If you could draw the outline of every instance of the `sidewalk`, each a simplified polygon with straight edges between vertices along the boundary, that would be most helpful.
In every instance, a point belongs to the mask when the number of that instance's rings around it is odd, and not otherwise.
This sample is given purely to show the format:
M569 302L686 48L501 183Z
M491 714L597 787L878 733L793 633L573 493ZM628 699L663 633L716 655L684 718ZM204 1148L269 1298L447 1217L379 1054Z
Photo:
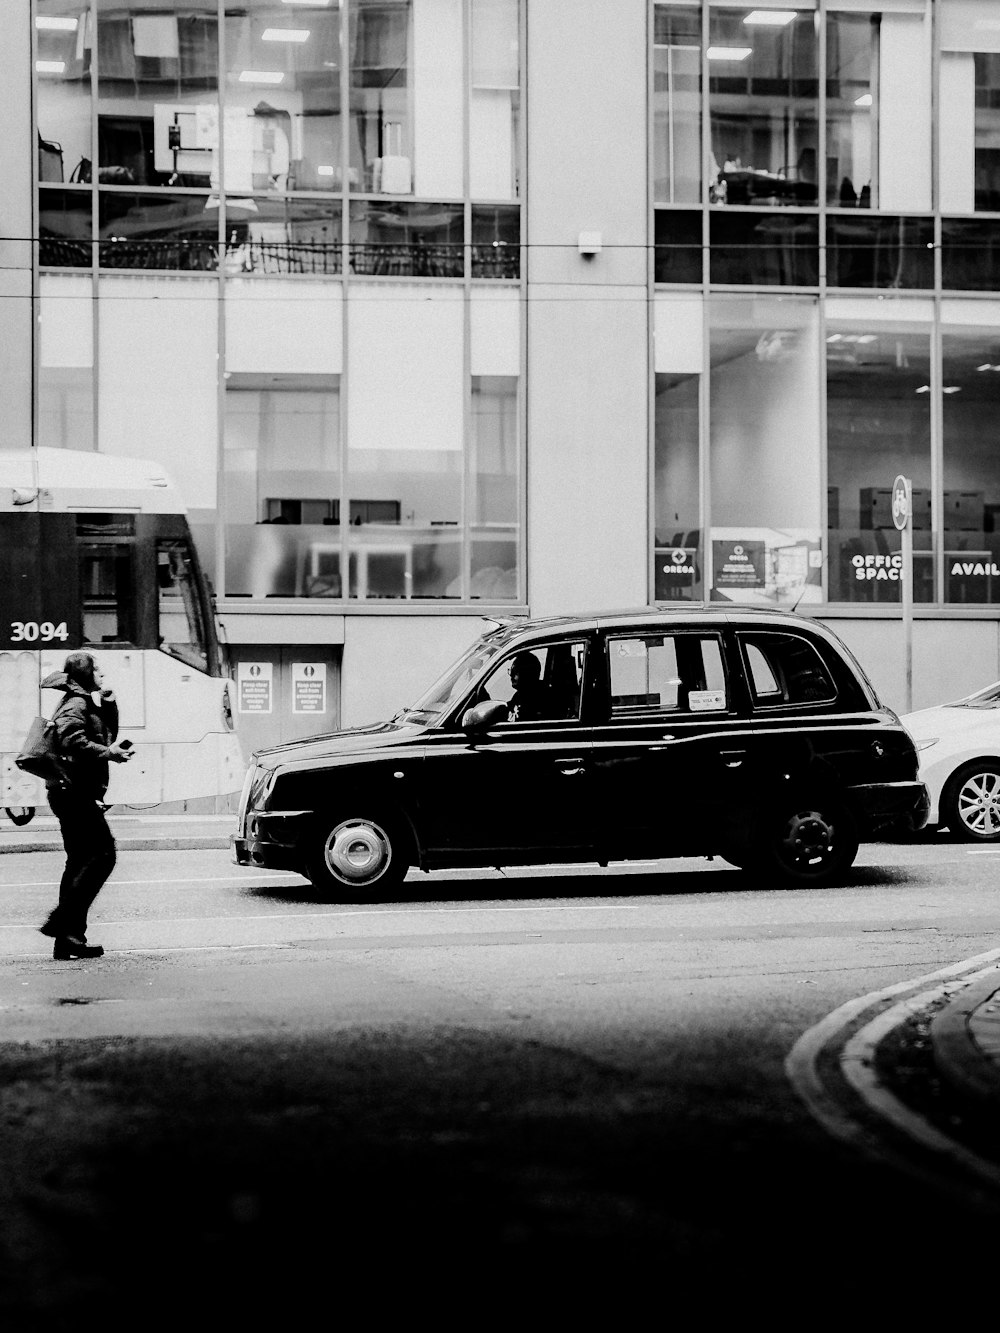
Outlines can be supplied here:
M995 1113L1000 1106L1000 967L995 972L964 989L932 1020L930 1032L935 1063L942 1078L965 1099L982 1109Z
M212 815L177 814L161 815L139 812L117 812L113 809L108 815L108 821L120 851L228 849L230 834L236 832L236 818L234 814ZM60 850L62 845L58 824L51 814L38 814L24 827L16 827L0 812L0 854Z

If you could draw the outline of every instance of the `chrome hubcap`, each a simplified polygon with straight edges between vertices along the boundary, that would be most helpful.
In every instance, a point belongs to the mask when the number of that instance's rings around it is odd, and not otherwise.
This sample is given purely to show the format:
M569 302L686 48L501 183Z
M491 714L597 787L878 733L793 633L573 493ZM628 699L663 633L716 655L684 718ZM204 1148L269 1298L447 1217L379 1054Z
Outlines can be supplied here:
M971 831L979 836L993 836L1000 833L1000 775L991 770L970 777L963 785L958 796L958 812L963 824Z
M820 867L829 859L833 851L835 832L833 824L820 811L806 810L797 813L790 818L781 841L783 853L792 864L801 867Z
M327 838L325 849L326 862L334 876L352 884L368 883L376 879L385 871L391 860L391 846L385 832L374 823L363 820L349 820L337 826Z

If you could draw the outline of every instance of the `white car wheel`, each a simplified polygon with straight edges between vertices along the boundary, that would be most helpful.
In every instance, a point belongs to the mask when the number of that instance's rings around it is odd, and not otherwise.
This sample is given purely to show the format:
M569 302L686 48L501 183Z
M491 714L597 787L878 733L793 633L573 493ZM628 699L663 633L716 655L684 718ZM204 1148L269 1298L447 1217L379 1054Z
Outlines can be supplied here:
M954 774L948 783L941 800L940 822L958 838L968 841L1000 841L1000 761L980 760L965 765Z

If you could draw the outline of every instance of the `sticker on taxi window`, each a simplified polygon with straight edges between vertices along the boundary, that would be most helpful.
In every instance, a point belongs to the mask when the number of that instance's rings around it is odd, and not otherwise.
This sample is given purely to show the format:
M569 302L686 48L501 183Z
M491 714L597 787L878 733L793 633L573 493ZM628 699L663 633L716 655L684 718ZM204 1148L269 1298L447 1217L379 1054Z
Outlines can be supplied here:
M688 701L690 711L709 711L723 709L726 705L724 690L699 690L689 692Z

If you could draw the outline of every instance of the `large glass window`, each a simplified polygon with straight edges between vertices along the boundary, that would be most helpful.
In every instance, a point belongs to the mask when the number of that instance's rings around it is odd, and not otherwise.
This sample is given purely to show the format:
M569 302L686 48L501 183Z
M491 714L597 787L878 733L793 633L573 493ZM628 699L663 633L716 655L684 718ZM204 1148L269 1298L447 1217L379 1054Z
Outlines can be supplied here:
M350 246L351 273L387 276L462 277L464 268L463 210L460 205L379 201L351 203Z
M470 527L470 597L497 600L516 598L518 594L520 485L520 451L519 446L517 378L509 376L473 376L471 389L472 425L469 467L471 504Z
M1000 603L1000 456L997 449L997 424L1000 420L1000 329L971 331L945 330L942 339L943 463L942 529L944 550L944 601L960 603Z
M1000 219L977 219L943 218L942 223L942 285L945 290L976 291L1000 291Z
M471 82L469 116L470 193L474 199L513 200L519 194L520 56L518 22L519 0L471 0Z
M714 299L710 304L710 484L712 599L786 606L821 600L819 363L817 302L811 298L773 297L746 299Z
M299 0L293 5L271 0L243 0L237 5L226 5L225 46L226 57L225 182L228 191L288 191L341 189L340 7L320 5L319 0ZM216 126L209 133L214 143L218 137Z
M168 6L157 0L97 0L98 139L98 181L108 185L208 187L217 168L218 126L218 14L213 0Z
M654 165L653 198L658 203L686 203L699 201L701 185L701 15L698 6L661 5L654 8L653 65L653 141Z
M711 134L710 188L713 201L731 204L800 205L818 201L818 45L817 16L805 2L796 10L711 7L708 51Z
M68 182L82 163L91 161L91 60L93 44L92 22L87 0L36 0L35 15L37 96L38 176L40 182Z
M880 23L880 14L832 12L827 17L826 76L826 198L829 205L844 208L878 207L878 133L877 76Z
M940 9L941 81L939 105L940 184L941 204L945 210L957 212L987 211L1000 212L1000 25L989 4L979 0L941 0Z
M907 475L913 484L914 601L933 601L933 568L931 534L931 381L929 332L913 327L861 327L829 323L826 346L828 461L829 600L849 602L900 601L900 533L895 529L891 512L891 486L896 475Z
M830 214L827 221L827 281L829 286L902 289L934 287L933 219L861 215Z
M654 597L658 601L697 600L703 596L703 560L700 521L699 438L699 375L657 373L655 383L654 454Z
M654 216L654 278L657 283L700 283L702 279L702 213L688 210L657 209Z
M350 158L349 179L352 187L365 192L408 195L413 192L412 38L412 0L353 0L350 9Z
M710 216L710 263L711 281L718 284L816 286L819 281L818 221L816 214L798 213L763 213L744 211L720 212Z

